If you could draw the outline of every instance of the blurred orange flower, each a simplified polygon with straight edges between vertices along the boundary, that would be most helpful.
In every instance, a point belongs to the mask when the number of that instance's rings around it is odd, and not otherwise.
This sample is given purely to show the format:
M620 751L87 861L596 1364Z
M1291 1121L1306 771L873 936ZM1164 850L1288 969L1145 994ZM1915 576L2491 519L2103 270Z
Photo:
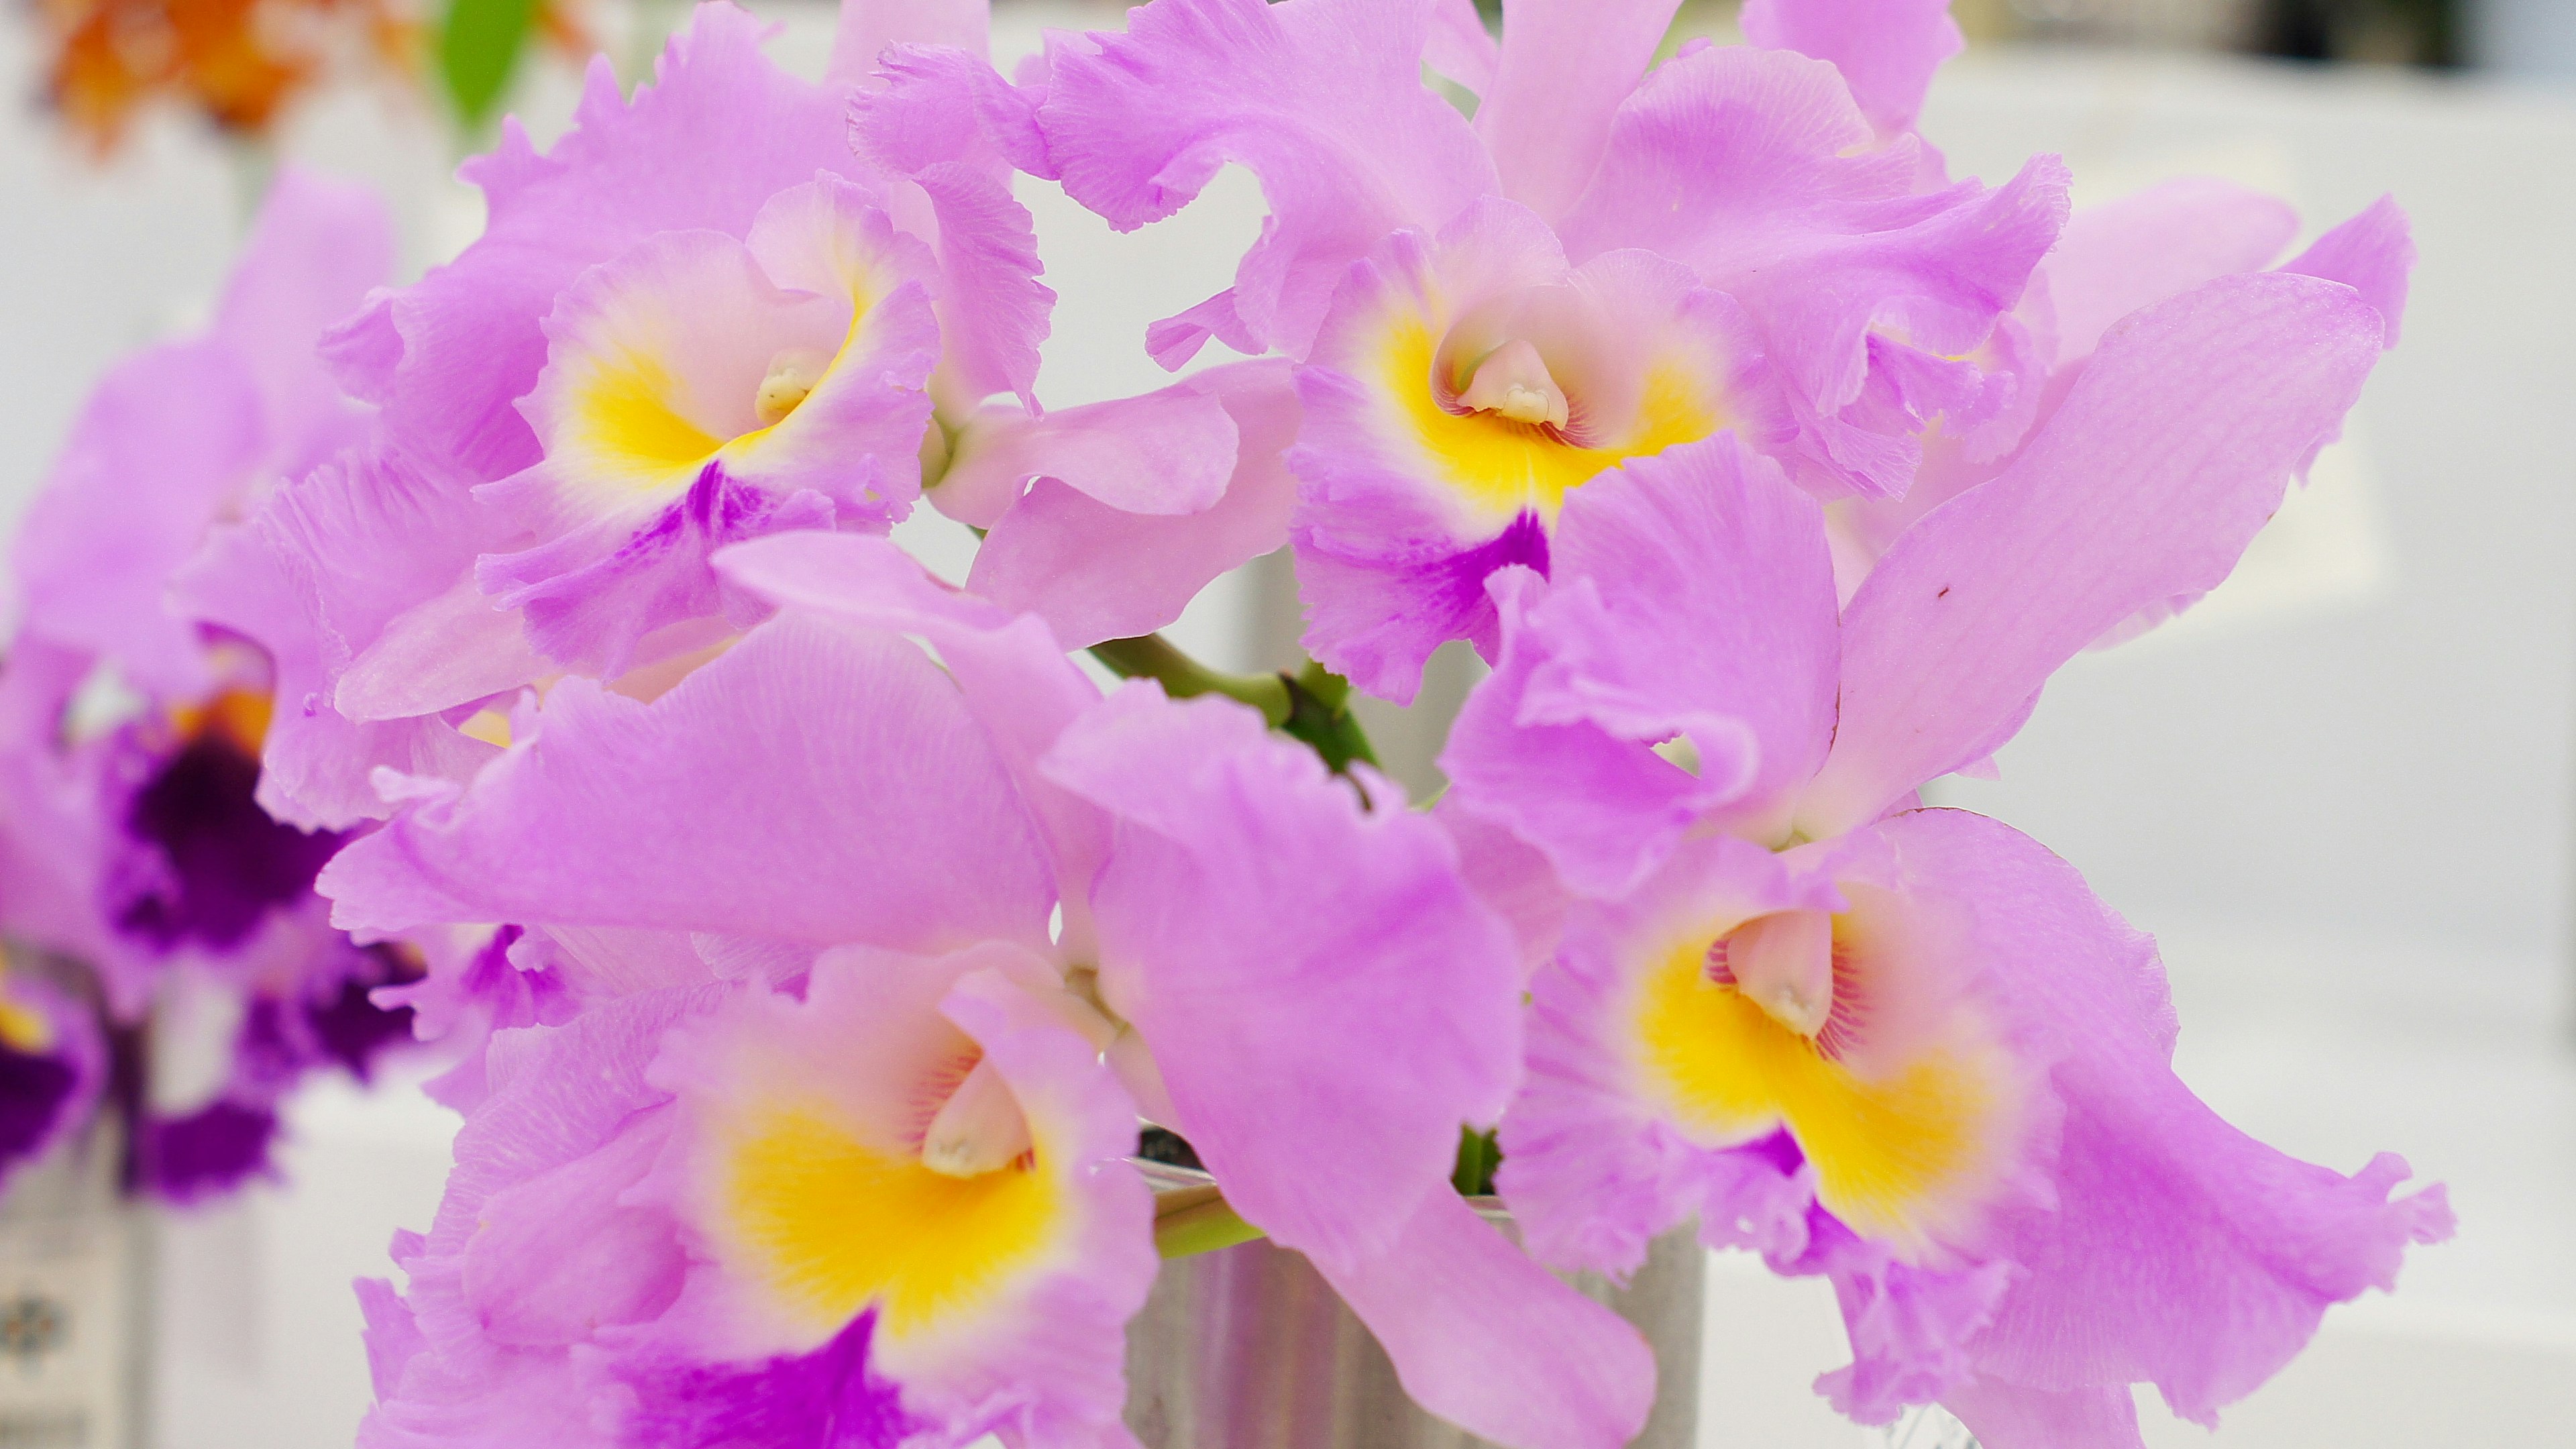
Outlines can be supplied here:
M253 137L267 131L290 100L328 75L366 66L411 86L420 74L427 29L416 0L35 0L53 54L47 87L50 103L99 156L112 151L147 105L171 101L197 111L226 132ZM586 30L574 15L579 0L540 0L534 28L560 49L587 50Z

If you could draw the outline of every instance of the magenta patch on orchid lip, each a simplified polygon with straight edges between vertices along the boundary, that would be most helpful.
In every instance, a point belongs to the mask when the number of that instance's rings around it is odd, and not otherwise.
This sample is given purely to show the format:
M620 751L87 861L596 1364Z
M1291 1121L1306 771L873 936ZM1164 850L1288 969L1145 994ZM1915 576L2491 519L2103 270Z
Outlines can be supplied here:
M634 1396L623 1438L662 1449L729 1449L744 1444L766 1449L893 1449L919 1426L903 1410L898 1388L872 1372L869 1349L876 1319L873 1311L862 1314L815 1352L743 1365L654 1362L619 1366L615 1373Z
M127 808L125 827L144 852L115 912L115 925L163 952L192 944L219 951L238 947L274 913L308 899L317 873L346 839L337 833L302 831L274 820L254 799L261 765L220 730L209 729L161 762Z
M0 1170L13 1164L50 1139L59 1125L64 1108L79 1087L79 1074L71 1063L51 1053L31 1053L0 1044Z
M271 1149L281 1126L273 1109L219 1100L184 1116L148 1119L142 1124L134 1161L136 1185L182 1206L223 1194L253 1178L272 1173Z
M596 526L516 554L484 556L477 568L478 581L500 607L524 610L530 638L553 657L610 675L621 672L643 637L662 625L721 613L727 595L706 561L728 544L775 532L832 528L837 510L831 500L810 491L779 497L731 476L721 461L709 461L681 498L657 510L646 521L611 534Z

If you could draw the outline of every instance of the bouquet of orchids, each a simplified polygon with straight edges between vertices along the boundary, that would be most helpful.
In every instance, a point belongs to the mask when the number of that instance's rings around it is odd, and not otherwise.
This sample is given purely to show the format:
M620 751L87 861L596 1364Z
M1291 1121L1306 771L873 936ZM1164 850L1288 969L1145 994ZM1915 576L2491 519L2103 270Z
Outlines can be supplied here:
M375 995L457 1056L433 1090L465 1115L445 1202L362 1293L377 1392L365 1447L1124 1445L1122 1334L1168 1253L1258 1233L1305 1256L1372 1331L1421 1405L1484 1438L1529 1449L1611 1449L1636 1433L1656 1393L1648 1345L1556 1272L1628 1273L1673 1228L1833 1285L1854 1359L1819 1388L1864 1424L1939 1401L1996 1449L2137 1446L2133 1385L2210 1422L2450 1217L2392 1155L2345 1177L2235 1132L2173 1075L2175 1023L2154 949L2038 843L1918 792L1993 757L2067 658L2154 625L2220 582L2396 339L2413 249L2384 202L2277 266L2299 225L2280 202L2215 183L2169 185L2069 218L2064 167L2041 157L1999 187L1951 177L1914 117L1957 33L1941 0L1749 0L1743 45L1659 51L1677 0L1508 0L1498 42L1466 0L1152 0L1119 33L1059 34L1011 79L988 63L983 0L850 0L819 85L773 66L741 10L703 5L631 98L599 67L571 132L542 154L516 128L465 172L489 198L489 231L452 263L318 325L351 261L308 178L284 181L205 356L101 425L101 502L41 517L11 695L43 707L48 768L90 779L89 750L213 749L234 688L270 701L254 797L301 853L258 876L301 941L425 974ZM1258 177L1272 214L1228 290L1148 330L1152 356L1178 371L1212 338L1245 355L1138 398L1043 412L1035 384L1051 305L1015 170L1132 229L1179 211L1228 162ZM1220 573L1292 547L1313 666L1266 679L1216 674L1154 635ZM1374 769L1350 696L1406 700L1448 640L1492 664L1454 728L1429 809ZM1139 1124L1182 1140L1222 1193L1222 1229L1158 1233ZM64 683L111 656L153 707L102 746L63 735ZM924 502L981 535L962 588L940 582L886 535ZM82 923L61 948L108 964L177 910ZM1491 1190L1518 1223L1510 1239L1461 1196Z

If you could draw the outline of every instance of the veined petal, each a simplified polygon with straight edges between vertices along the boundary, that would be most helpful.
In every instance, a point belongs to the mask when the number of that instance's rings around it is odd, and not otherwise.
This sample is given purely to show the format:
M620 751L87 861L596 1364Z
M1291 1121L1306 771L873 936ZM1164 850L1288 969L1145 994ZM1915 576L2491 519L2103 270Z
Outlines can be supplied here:
M336 688L354 663L353 651L370 646L396 617L446 589L473 557L477 528L468 496L453 480L436 480L387 447L346 456L275 492L254 517L217 533L170 585L172 596L193 616L259 643L273 664L278 702L262 747L258 802L278 819L308 829L341 829L391 813L369 778L379 766L408 775L463 780L495 752L429 713L386 720L352 720L334 707ZM506 635L495 666L509 686L525 681L527 654Z
M1832 62L1845 78L1859 106L1882 138L1911 130L1937 68L1964 47L1964 37L1950 15L1947 0L1748 0L1740 20L1747 41L1756 46L1794 51Z
M1298 434L1301 409L1287 366L1272 359L1210 369L1181 384L1217 402L1233 430L1221 495L1199 511L1179 514L1127 511L1050 474L1038 477L994 522L969 573L969 588L1015 610L1038 613L1067 649L1154 632L1174 621L1214 578L1287 544L1296 485L1283 456Z
M784 607L895 636L924 638L937 650L970 716L1018 791L1052 860L1067 949L1088 947L1090 883L1108 849L1108 824L1097 809L1064 789L1042 770L1039 763L1070 723L1100 700L1099 690L1070 661L1042 621L946 586L890 541L845 535L795 534L728 550L719 567L730 580Z
M935 229L940 271L938 306L943 357L932 388L944 409L963 409L1001 391L1012 392L1025 409L1035 410L1034 384L1056 294L1036 280L1042 271L1032 216L1010 193L1011 169L1052 176L1035 116L1036 96L1011 86L983 59L982 50L906 45L884 55L878 82L851 100L852 147L899 179L890 183L899 215L927 211Z
M1786 835L1787 810L1823 759L1833 734L1839 646L1832 573L1819 510L1770 463L1726 437L1630 464L1580 493L1559 523L1552 588L1517 611L1498 670L1472 694L1443 760L1463 805L1506 823L1549 856L1572 888L1616 896L1634 887L1690 831L1709 826L1770 843ZM1686 740L1693 758L1688 769L1656 755L1651 746ZM1567 771L1580 771L1588 786L1570 788Z
M1517 1073L1519 969L1511 936L1460 881L1454 849L1438 826L1402 808L1400 789L1372 774L1359 781L1376 808L1364 810L1352 782L1328 775L1311 751L1268 734L1253 711L1219 698L1174 705L1150 684L1130 684L1070 728L1046 762L1049 773L1117 818L1111 853L1092 895L1100 932L1099 988L1108 1007L1135 1028L1159 1069L1186 1135L1244 1217L1321 1263L1350 1264L1391 1247L1427 1193L1446 1193L1460 1125L1498 1115ZM1407 1043L1402 1053L1373 1048L1388 1039Z
M2232 1129L2172 1075L2172 1012L2152 943L2095 900L2069 865L2006 826L1961 811L1914 811L1880 826L1918 890L1974 905L1980 949L2006 1001L2070 1045L2050 1071L2066 1117L2050 1178L2055 1202L2012 1214L1997 1251L2022 1267L1975 1352L1981 1375L2052 1395L2153 1381L2180 1415L2213 1425L2218 1409L2255 1389L2305 1345L2326 1307L2393 1284L2406 1246L2448 1238L2453 1220L2438 1186L2391 1201L2408 1172L2402 1160L2383 1154L2352 1177L2290 1159ZM2120 1444L2118 1436L2069 1442Z
M953 46L980 57L988 50L990 0L849 0L841 6L826 74L826 84L853 87L871 79L879 69L884 52L890 45Z
M1654 1405L1655 1367L1652 1352L1634 1327L1546 1272L1451 1192L1433 1191L1387 1250L1351 1267L1316 1264L1386 1350L1408 1395L1424 1408L1480 1438L1503 1445L1614 1448L1634 1439Z
M1150 1193L1118 1159L1135 1150L1135 1110L1086 1040L974 952L940 961L820 961L801 1001L752 987L674 1034L652 1072L678 1107L670 1148L639 1196L671 1205L701 1255L680 1298L615 1372L639 1382L650 1419L751 1414L763 1379L834 1345L859 1324L867 1371L899 1392L906 1418L962 1439L995 1428L1052 1443L1114 1423L1123 1399L1123 1323L1142 1303L1154 1275ZM974 1175L951 1175L924 1164L924 1138L940 1108L980 1071L993 1072L1008 1095L995 1102L1025 1136L1025 1153ZM706 1392L667 1371L673 1359L738 1365L771 1359L768 1372Z
M1420 80L1432 0L1317 0L1282 8L1256 0L1157 0L1133 13L1127 32L1050 37L1049 86L1039 119L1068 194L1125 230L1160 219L1188 204L1227 161L1243 164L1260 178L1274 220L1238 270L1228 309L1254 347L1303 356L1344 269L1399 226L1440 226L1476 197L1495 191L1493 166L1465 120ZM1167 367L1180 365L1206 333L1182 347L1157 349Z
M1498 72L1475 117L1476 130L1494 156L1503 194L1552 219L1565 213L1583 193L1607 143L1614 113L1646 72L1678 9L1678 0L1506 0Z
M2071 214L2058 246L2039 266L2056 338L2054 361L2060 366L2091 354L2109 327L2136 310L2229 275L2259 270L2279 255L2298 230L2297 214L2279 199L2212 178L2182 178Z
M1964 492L1900 536L1846 610L1840 720L1832 754L1798 810L1802 832L1821 840L1866 821L1921 784L1993 752L1999 733L2062 662L2143 605L2216 586L2278 503L2289 475L2340 422L2381 349L2381 317L2349 287L2271 273L2225 279L2143 311L2112 332L2054 416L2000 477Z
M1042 851L1004 771L949 678L909 643L803 616L768 622L648 705L616 696L583 679L562 681L506 753L452 799L423 801L341 854L321 882L345 926L390 929L443 918L706 931L826 945L859 940L914 950L988 938L1042 943L1054 893Z

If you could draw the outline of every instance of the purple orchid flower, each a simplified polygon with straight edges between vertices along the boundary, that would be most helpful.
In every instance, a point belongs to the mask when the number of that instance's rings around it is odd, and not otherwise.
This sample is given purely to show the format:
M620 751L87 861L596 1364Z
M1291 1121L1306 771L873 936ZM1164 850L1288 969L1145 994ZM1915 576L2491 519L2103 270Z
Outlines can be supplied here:
M2023 442L2054 411L2113 324L2139 309L2221 277L2256 272L2277 257L2298 229L2296 214L2280 200L2215 180L2186 178L2073 214L2056 249L2040 264L2019 308L1998 327L1995 368L2021 378L2014 411L1978 429L1935 428L1922 437L1924 463L1902 500L1844 499L1827 505L1840 594L1847 603L1877 559L1906 527L1955 495L2002 472ZM2386 346L2397 345L2415 253L2405 214L2385 198L2327 234L2277 270L2350 284L2384 319ZM2180 598L2152 606L2104 638L2119 643L2190 604Z
M1900 497L1918 465L1926 425L1984 428L2028 417L2030 392L2012 366L2019 334L1999 327L2064 220L2064 168L2043 157L2002 188L1949 183L1910 125L1933 70L1958 42L1942 6L1909 3L1898 17L1815 0L1757 6L1747 32L1779 49L1693 46L1649 71L1675 0L1515 0L1497 49L1458 7L1425 0L1159 0L1135 12L1126 35L1053 36L1044 73L1029 84L1046 167L1074 197L1125 229L1170 215L1231 160L1261 177L1273 216L1229 291L1152 329L1148 346L1175 367L1209 339L1295 358L1310 427L1290 458L1301 484L1293 529L1309 611L1308 650L1370 692L1409 699L1426 656L1447 638L1497 643L1484 577L1514 563L1546 571L1548 534L1566 491L1622 461L1733 429L1823 497ZM1482 94L1472 123L1421 80L1426 55Z
M761 55L762 27L730 4L703 5L630 101L599 61L571 133L540 156L513 123L498 151L468 164L492 214L485 237L414 285L378 293L325 341L339 379L382 411L365 445L278 495L197 568L200 606L280 659L297 701L269 755L273 810L335 829L386 816L369 771L465 779L503 735L515 691L571 673L648 693L759 618L766 606L727 587L708 561L727 542L790 529L884 532L923 492L991 536L973 581L994 598L1046 614L1068 648L1162 627L1215 575L1284 544L1291 482L1280 459L1298 424L1292 385L1276 365L1227 369L1151 396L1040 416L1032 389L1050 308L1028 214L1008 193L1011 167L980 124L950 124L935 76L984 57L984 0L849 0L824 82L795 79Z
M306 1072L335 1066L365 1078L381 1051L410 1038L408 1011L376 1007L368 993L418 974L400 947L357 944L330 926L312 879L345 838L293 813L270 814L281 795L259 764L281 673L174 583L210 538L316 463L365 435L366 415L340 397L313 352L318 335L383 279L393 263L391 222L373 195L290 168L278 178L204 336L152 347L116 367L85 407L16 547L25 613L0 679L0 929L95 971L105 1010L122 1023L153 1015L163 1047L194 1033L200 1068L119 1105L135 1113L131 1149L137 1182L177 1201L219 1192L266 1170L279 1100ZM158 1067L189 1051L160 1051Z
M2390 1202L2406 1166L2384 1155L2350 1178L2286 1158L2228 1128L2172 1076L2173 1019L2151 943L2094 900L2074 871L2007 827L1961 812L1916 809L1921 784L1988 756L2016 730L2057 665L2141 608L2215 585L2276 506L2287 478L2337 426L2385 341L2383 315L2354 288L2288 273L2222 278L2118 323L2014 462L1903 533L1841 609L1821 509L1773 464L1728 437L1626 465L1567 504L1552 579L1498 577L1504 660L1470 703L1444 759L1467 838L1504 829L1550 863L1573 897L1533 911L1528 864L1488 839L1476 847L1517 919L1558 942L1533 980L1529 1087L1504 1121L1501 1187L1547 1260L1623 1271L1655 1232L1698 1214L1705 1242L1762 1250L1776 1269L1834 1281L1857 1360L1821 1384L1846 1413L1884 1423L1904 1404L1943 1400L1996 1449L2138 1445L2128 1386L2155 1382L2179 1413L2206 1422L2288 1361L2329 1305L2392 1282L2403 1247L2449 1234L2439 1188Z
M572 679L515 716L511 749L463 787L427 781L410 809L336 859L323 882L346 927L393 931L436 920L509 920L604 947L602 966L670 992L726 977L775 1017L801 989L809 1012L833 972L871 992L917 990L920 1022L950 984L991 972L1105 1058L1142 1115L1186 1136L1244 1218L1313 1259L1385 1343L1417 1399L1477 1433L1511 1444L1621 1444L1636 1430L1651 1398L1652 1364L1634 1331L1557 1282L1472 1213L1447 1183L1461 1123L1491 1121L1515 1086L1520 972L1505 928L1468 894L1445 834L1365 770L1356 790L1230 700L1172 703L1149 683L1104 698L1066 659L1046 622L940 586L883 540L808 532L737 547L719 563L731 582L787 608L648 704ZM670 1346L654 1382L729 1384L788 1349L866 1367L937 1434L979 1432L906 1367L890 1283L848 1267L853 1292L799 1338L707 1338L659 1300L627 1313L636 1341ZM970 1181L1013 1169L1029 1152L1023 1087L997 1063L914 1086L913 1160ZM684 1305L762 1301L752 1318L783 1313L756 1262L703 1224L711 1171L665 1148L649 1198L702 1206ZM977 1367L1088 1423L1115 1411L1117 1380L1056 1381L997 1339L957 1339ZM449 1346L379 1418L429 1417L501 1380L479 1369L490 1336ZM755 1094L745 1062L697 1051L659 1078L732 1101ZM768 1213L830 1212L849 1184L780 1178L761 1187ZM1111 1324L1134 1306L1125 1255L1080 1270ZM569 1329L546 1341L577 1362L606 1342ZM498 1274L479 1290L469 1265L465 1293L526 1291ZM888 1046L890 1062L927 1060L928 1046ZM1364 1049L1389 1034L1409 1043L1400 1055ZM463 1156L458 1183L487 1179Z
M41 1160L91 1122L108 1076L109 1055L96 1006L59 982L15 961L0 960L0 1191L25 1166Z

